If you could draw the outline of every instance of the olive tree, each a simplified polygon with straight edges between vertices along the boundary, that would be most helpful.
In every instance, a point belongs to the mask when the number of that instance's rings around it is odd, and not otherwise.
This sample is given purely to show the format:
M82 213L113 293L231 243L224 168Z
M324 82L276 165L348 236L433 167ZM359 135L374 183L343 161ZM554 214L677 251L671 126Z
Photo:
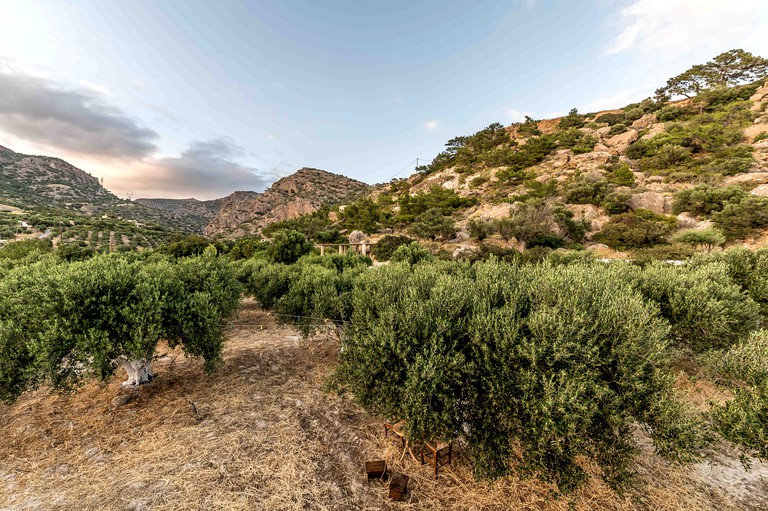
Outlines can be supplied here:
M180 345L187 355L203 358L209 371L221 358L224 320L235 312L240 297L240 286L227 262L213 257L183 260L176 263L166 260L145 261L112 255L96 257L88 261L59 265L48 261L13 269L0 283L3 306L0 312L0 398L12 400L25 390L44 383L58 389L69 389L90 376L106 381L121 365L129 376L123 385L146 384L152 377L151 362L156 346L161 339L166 339L171 347Z

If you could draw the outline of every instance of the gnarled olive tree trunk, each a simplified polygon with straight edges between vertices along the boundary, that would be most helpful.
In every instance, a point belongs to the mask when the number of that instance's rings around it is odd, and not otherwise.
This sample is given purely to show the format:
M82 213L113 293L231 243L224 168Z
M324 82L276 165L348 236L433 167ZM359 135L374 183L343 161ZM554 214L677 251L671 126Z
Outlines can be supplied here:
M121 384L124 386L134 386L148 383L154 375L151 370L151 359L129 359L121 355L120 362L127 372L128 379Z

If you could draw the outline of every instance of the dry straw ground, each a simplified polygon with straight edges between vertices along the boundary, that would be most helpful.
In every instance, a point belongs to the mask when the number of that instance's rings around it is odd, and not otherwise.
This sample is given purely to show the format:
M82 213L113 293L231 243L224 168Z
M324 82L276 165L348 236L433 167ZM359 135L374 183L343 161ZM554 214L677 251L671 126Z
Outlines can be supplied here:
M746 475L733 457L726 456L711 466L671 467L646 451L639 463L637 488L619 497L594 476L584 488L569 497L558 497L543 483L511 477L490 484L474 482L460 446L453 466L434 478L429 467L415 462L396 441L383 439L381 422L360 409L351 400L324 393L321 385L336 363L338 345L322 335L303 341L292 328L278 325L251 302L246 302L237 320L230 326L223 367L211 376L204 376L200 364L171 351L156 364L157 378L137 392L125 394L117 377L107 385L90 384L71 396L52 395L43 390L23 396L14 406L0 405L0 510L294 510L425 509L468 510L595 510L705 510L768 509L768 486L759 477L765 467ZM389 502L385 485L364 483L363 461L384 458L392 469L410 476L409 502ZM116 407L116 403L124 394L131 400Z

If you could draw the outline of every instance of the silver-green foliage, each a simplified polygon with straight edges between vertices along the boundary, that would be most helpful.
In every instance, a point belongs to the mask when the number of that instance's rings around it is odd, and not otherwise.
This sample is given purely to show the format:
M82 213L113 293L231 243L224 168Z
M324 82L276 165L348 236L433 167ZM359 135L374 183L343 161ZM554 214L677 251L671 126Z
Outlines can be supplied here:
M711 411L712 418L724 437L745 447L764 459L768 459L768 331L760 330L751 334L749 338L727 351L710 353L703 362L711 374L731 384L734 392L734 399L723 404L714 405Z
M18 266L6 274L0 282L0 399L13 400L26 389L45 384L57 389L70 389L86 378L95 377L105 380L115 372L121 358L150 360L160 339L166 339L171 346L180 345L187 354L204 358L207 369L212 369L221 356L224 321L234 313L239 302L240 286L227 262L216 258L195 258L174 262L160 258L146 260L113 256L96 256L88 261L66 264L53 259L45 259L35 264Z
M689 458L703 439L698 421L674 397L671 382L666 372L668 325L642 297L608 268L596 266L517 266L500 263L478 263L473 266L445 263L412 265L394 264L362 274L353 293L354 309L335 383L353 394L364 407L382 415L406 419L411 440L466 438L478 476L495 477L517 468L537 472L567 488L577 485L585 475L576 458L585 454L602 465L606 479L618 484L625 479L634 451L631 429L634 420L648 427L659 452L674 458Z

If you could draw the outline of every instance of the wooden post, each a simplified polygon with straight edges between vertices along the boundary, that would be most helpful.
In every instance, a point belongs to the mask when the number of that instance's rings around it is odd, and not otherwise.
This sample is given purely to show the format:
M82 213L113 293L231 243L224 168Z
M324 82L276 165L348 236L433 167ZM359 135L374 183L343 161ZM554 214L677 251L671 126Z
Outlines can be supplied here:
M361 248L362 257L367 255L367 250L366 243L362 243Z
M338 251L339 255L343 255L343 245L341 244L339 244Z
M323 256L324 254L324 246L322 243L320 246L320 255Z

